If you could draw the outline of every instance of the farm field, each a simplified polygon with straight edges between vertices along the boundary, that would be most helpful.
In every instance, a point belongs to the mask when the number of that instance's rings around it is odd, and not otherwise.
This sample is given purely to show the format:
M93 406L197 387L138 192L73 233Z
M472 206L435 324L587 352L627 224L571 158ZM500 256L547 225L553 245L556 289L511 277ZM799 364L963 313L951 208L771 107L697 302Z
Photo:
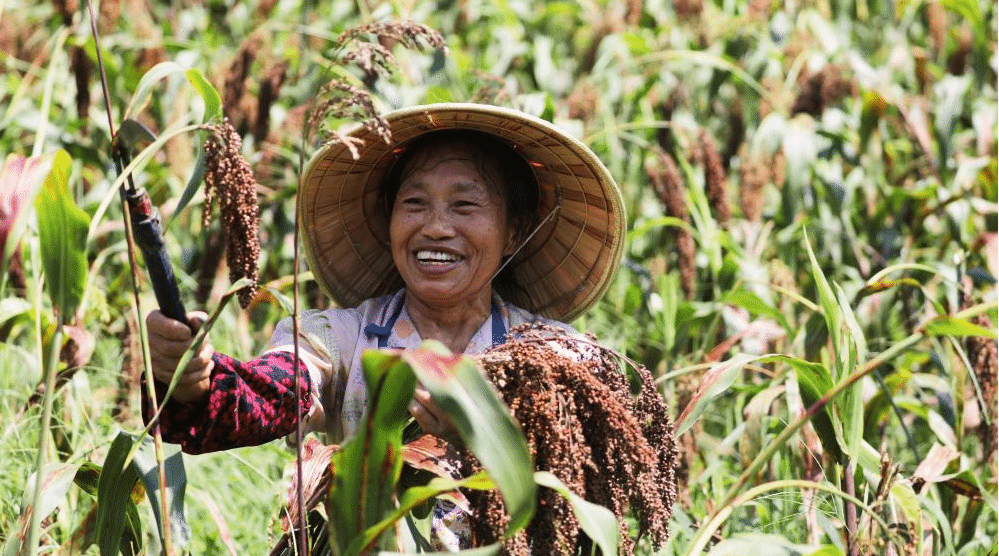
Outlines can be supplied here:
M218 314L209 337L218 350L245 360L260 354L279 320L295 310L330 306L301 262L296 296L295 203L300 171L319 147L376 112L435 102L480 102L518 109L561 126L596 152L621 187L628 216L623 261L605 297L571 325L646 370L669 410L677 446L676 497L665 543L638 538L634 554L810 556L996 556L999 539L997 488L997 286L999 271L999 126L997 6L986 0L904 1L629 0L625 1L428 0L107 0L93 4L99 40L95 41L87 2L8 0L0 3L0 370L0 546L3 554L163 554L155 435L146 435L133 466L108 474L142 431L143 315L157 306L141 254L133 261L118 189L128 184L112 158L111 124L131 153L131 179L161 212L166 249L186 308ZM277 440L264 446L182 458L169 444L161 455L173 511L167 551L176 554L265 554L279 542L296 450ZM226 117L240 139L224 145L248 163L259 208L257 292L236 302L225 250L227 217L210 208L201 182L219 160L203 148ZM105 70L110 106L104 100L98 54ZM46 488L35 494L39 468Z

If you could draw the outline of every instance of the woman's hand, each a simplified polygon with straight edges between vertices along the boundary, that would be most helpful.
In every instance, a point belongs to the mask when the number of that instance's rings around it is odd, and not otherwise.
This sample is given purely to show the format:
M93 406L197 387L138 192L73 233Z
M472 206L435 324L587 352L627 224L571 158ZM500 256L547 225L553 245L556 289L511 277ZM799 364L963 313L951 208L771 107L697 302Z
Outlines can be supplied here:
M409 412L420 426L424 433L431 434L457 445L461 443L459 435L453 424L447 416L433 400L429 392L421 386L417 386L413 400L409 406Z
M193 342L193 333L186 324L165 316L158 309L147 314L146 324L149 341L152 371L156 379L166 384L171 382L180 359ZM206 337L197 353L192 357L177 383L172 398L182 402L198 402L204 400L209 389L211 372L214 367L213 357L214 349ZM188 320L196 330L200 328L208 317L205 312L192 312L187 315Z

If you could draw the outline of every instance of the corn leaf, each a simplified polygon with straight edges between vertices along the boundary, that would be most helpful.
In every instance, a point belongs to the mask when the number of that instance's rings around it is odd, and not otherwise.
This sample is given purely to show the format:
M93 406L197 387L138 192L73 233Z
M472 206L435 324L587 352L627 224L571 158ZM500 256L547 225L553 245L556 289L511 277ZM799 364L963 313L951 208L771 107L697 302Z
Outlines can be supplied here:
M72 319L84 293L88 270L85 249L90 217L76 205L68 190L68 182L71 160L67 152L59 150L54 156L51 170L35 202L38 218L39 235L47 288L53 304L67 321Z
M379 523L393 512L395 487L400 475L403 462L401 453L402 433L407 417L407 408L415 388L415 378L410 368L393 353L369 349L363 356L363 364L369 396L369 403L365 417L355 434L334 457L334 467L337 471L330 495L330 532L340 554L356 554L371 551L377 538L364 543L358 542L369 527Z
M941 316L931 321L925 325L925 331L929 334L935 336L956 336L960 337L975 336L981 336L996 339L998 335L996 331L972 323L966 320L945 316Z
M191 534L186 518L184 501L187 483L187 478L183 456L179 446L174 444L167 444L162 447L165 453L163 462L168 500L169 522L171 529L171 543L174 548L181 549L187 546L190 540ZM157 526L157 532L162 531L162 523L163 519L160 500L160 489L157 460L153 440L144 434L141 444L133 457L131 464L137 471L148 496Z
M125 534L127 528L131 531L139 531L139 523L131 521L133 517L137 518L137 512L133 514L129 511L135 508L135 503L132 497L132 491L139 479L139 474L134 466L125 464L133 442L131 436L121 431L113 441L104 463L98 480L96 534L101 556L115 556L128 538Z

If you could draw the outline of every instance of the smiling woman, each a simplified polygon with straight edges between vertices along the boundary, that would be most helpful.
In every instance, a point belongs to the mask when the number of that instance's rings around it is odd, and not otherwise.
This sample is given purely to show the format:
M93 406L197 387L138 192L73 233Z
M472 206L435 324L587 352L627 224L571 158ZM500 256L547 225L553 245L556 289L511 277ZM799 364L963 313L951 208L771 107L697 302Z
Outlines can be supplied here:
M510 215L508 209L509 187L501 175L499 158L472 135L452 132L431 133L431 139L409 149L396 165L400 168L398 190L393 200L385 203L391 207L389 232L393 261L407 287L407 311L422 338L441 338L452 351L463 352L479 323L483 322L491 310L492 282L504 259L513 254L516 248L517 213ZM526 168L526 163L512 152L505 158Z
M298 194L304 247L316 279L340 308L304 313L300 327L303 391L312 393L297 407L294 395L293 327L289 318L279 324L264 356L242 363L206 347L188 366L160 420L164 438L194 453L262 443L292 433L300 417L306 431L325 431L335 442L352 435L369 403L361 360L365 349L415 348L426 339L438 340L455 352L477 355L505 342L508 329L532 323L576 332L563 322L587 310L603 294L621 258L624 220L620 192L601 162L581 143L549 123L512 110L473 104L447 104L412 108L386 115L393 141L387 144L365 127L351 134L361 143L355 154L344 144L327 145L310 163ZM162 393L191 337L190 329L155 312L147 318L158 390ZM443 501L435 509L434 543L438 548L453 550L475 545L467 515ZM423 432L453 441L454 428L426 391L418 387L409 410Z

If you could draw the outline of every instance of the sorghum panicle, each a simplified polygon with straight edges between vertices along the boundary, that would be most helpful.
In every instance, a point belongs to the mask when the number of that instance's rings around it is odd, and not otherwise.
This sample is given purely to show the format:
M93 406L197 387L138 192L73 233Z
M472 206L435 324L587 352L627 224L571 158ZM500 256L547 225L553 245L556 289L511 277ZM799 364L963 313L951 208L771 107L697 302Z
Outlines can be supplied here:
M249 164L241 154L242 142L240 136L226 118L221 124L211 126L209 136L205 144L206 171L205 186L206 203L205 208L205 228L209 224L214 196L218 197L230 279L233 282L245 277L253 282L239 291L238 296L241 307L247 308L257 289L257 261L261 252L258 234L259 214L256 189L257 184Z
M699 137L705 180L706 193L709 203L714 211L716 219L721 223L727 222L731 216L731 210L728 203L725 184L726 180L726 172L715 140L707 131L702 130Z
M629 510L637 521L640 535L648 539L654 548L661 548L668 536L667 523L677 493L675 475L677 449L666 407L647 370L636 365L635 372L642 389L636 397L631 394L628 377L621 370L617 355L592 341L569 336L564 330L532 323L512 330L509 342L482 355L480 364L526 434L536 469L550 471L579 496L613 510L622 530L622 553L630 553L633 548L624 519ZM504 543L504 554L574 554L586 544L568 502L552 491L541 489L537 512L525 532ZM469 497L477 511L474 524L478 544L501 540L506 522L501 500L495 491L483 494L473 493ZM566 351L582 355L577 361L565 355ZM478 464L471 459L469 466L474 470Z

